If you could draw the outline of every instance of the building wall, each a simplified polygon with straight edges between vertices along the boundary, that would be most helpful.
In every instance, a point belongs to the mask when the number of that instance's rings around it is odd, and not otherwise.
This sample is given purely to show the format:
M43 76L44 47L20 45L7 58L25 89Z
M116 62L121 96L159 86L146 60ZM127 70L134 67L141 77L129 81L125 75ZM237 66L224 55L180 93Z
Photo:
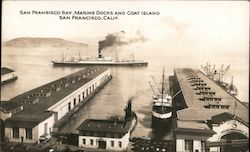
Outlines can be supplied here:
M86 136L79 136L79 147L96 148L98 148L99 144L98 146L98 139L99 141L101 137L101 140L106 141L106 149L115 150L126 150L128 146L129 142L130 133L129 132L126 134L121 138L110 138L102 137ZM91 138L94 141L92 146L90 143ZM114 146L111 146L111 141L114 141ZM122 142L122 147L119 147L119 142ZM84 145L83 143L83 139L85 139L86 143Z
M72 93L48 109L49 111L53 111L57 113L57 116L56 121L62 118L68 111L69 113L68 107L69 102L72 110L74 107L74 99L76 99L76 106L79 102L79 95L80 97L80 102L84 101L83 100L83 91L85 97L92 92L106 80L110 74L110 70L108 69L102 73L94 79L93 79L89 82L76 90ZM91 90L90 88L91 86Z
M193 143L193 147L194 151L197 150L200 152L201 152L201 148L202 150L201 145L201 141L199 140L194 140Z
M50 138L51 136L51 132L53 131L52 128L53 130L54 120L54 114L45 120L39 123L37 127L37 134L38 140L42 138L40 137L45 134L45 124L47 124L47 134L46 138Z
M219 125L213 125L213 130L217 133L215 134L207 140L210 141L220 141L220 138L224 135L229 133L230 132L237 132L241 133L247 137L249 137L249 131L248 127L239 122L235 120L232 120L225 122ZM233 124L236 124L236 127L233 126Z
M217 133L215 134L207 140L211 142L220 141L222 136L223 136L232 132L237 132L242 134L249 138L249 128L241 123L235 120L232 120L225 122L219 125L215 124L213 126L213 130ZM220 150L220 148L218 147L211 147L210 150L210 152L219 152ZM234 124L236 124L236 128L235 126Z
M0 111L0 115L2 120L5 120L11 117L11 113L5 113L2 111Z
M37 142L38 137L37 134L38 130L37 132L37 126L33 128L32 129L32 139L27 139L26 137L26 133L25 128L19 128L19 138L13 138L13 128L5 127L5 137L7 137L8 138L10 142L22 142L22 136L23 138L23 142L26 143L33 143Z
M205 149L205 147L203 147L204 149L203 151L202 147L202 142L208 141L206 140L209 138L208 135L204 134L185 133L179 133L175 135L176 143L176 152L185 152L185 140L189 140L193 141L193 152L196 152L196 150L199 152L204 152Z
M16 77L16 73L14 72L10 72L12 73L6 73L8 74L1 75L1 82L5 81L9 79L11 79L15 77Z
M184 148L185 150L185 146L184 139L176 139L176 152L181 152L185 151Z
M50 138L51 136L50 131L49 133L49 128L50 126L52 132L52 127L54 123L54 115L52 115L52 116L40 123L32 129L32 139L27 139L26 136L26 132L25 128L19 128L19 138L13 138L13 128L7 127L5 127L5 136L10 140L8 141L15 142L22 142L22 137L24 143L32 143L39 142L40 136L44 134L44 124L47 123L48 125L48 136L46 137Z
M185 147L185 139L177 139L176 142L176 152L186 152ZM195 151L200 152L204 152L206 151L202 151L201 142L203 141L199 140L192 140L193 142L193 152L197 152Z

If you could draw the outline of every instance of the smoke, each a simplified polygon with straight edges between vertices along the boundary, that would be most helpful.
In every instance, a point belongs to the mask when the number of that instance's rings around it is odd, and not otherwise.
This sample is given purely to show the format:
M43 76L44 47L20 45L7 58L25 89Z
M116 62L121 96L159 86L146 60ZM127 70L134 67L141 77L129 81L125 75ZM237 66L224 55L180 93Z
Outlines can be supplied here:
M110 47L116 45L120 46L122 45L129 44L126 42L121 40L122 38L123 32L119 33L108 34L105 38L105 40L99 41L99 48L98 50L100 51L108 47Z
M137 30L136 33L136 37L129 40L129 43L142 42L144 42L148 40L148 38L147 38L142 34L140 30Z
M164 21L164 24L168 26L170 28L174 30L175 34L176 37L179 38L183 37L186 33L187 29L189 28L189 24L182 22L172 17L168 16L169 17L164 18L163 23Z
M136 97L137 96L133 96L129 97L128 101L132 102Z
M126 45L137 42L144 42L148 40L148 39L144 37L142 33L139 30L135 32L136 36L133 38L128 39L127 41L123 40L124 38L125 32L123 31L111 34L108 34L105 38L104 40L100 41L99 42L99 46L98 50L99 52L104 49L110 47L115 46L119 46Z

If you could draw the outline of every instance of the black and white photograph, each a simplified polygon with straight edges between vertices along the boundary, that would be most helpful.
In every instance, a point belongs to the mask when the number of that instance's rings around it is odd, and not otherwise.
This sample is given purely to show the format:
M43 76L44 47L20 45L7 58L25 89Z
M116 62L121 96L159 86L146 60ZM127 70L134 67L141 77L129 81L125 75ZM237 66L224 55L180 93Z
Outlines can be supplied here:
M249 152L249 43L250 3L246 1L197 1L137 0L93 0L52 0L48 1L16 0L2 0L1 32L1 96L0 103L1 131L0 152L131 152Z

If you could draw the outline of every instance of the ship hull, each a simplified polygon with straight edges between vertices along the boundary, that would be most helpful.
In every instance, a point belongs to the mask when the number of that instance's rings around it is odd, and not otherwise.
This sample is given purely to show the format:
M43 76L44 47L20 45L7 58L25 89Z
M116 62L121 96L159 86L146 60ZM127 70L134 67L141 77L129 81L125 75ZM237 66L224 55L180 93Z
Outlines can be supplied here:
M89 66L93 65L93 66L97 65L112 66L147 66L148 64L148 62L57 62L53 61L52 64L53 62L54 66L82 66L86 65L84 66Z
M171 111L171 116L166 118L162 118L156 117L156 116L152 114L152 122L151 127L152 125L152 129L156 129L165 128L165 129L170 128L170 127L172 123L172 113Z

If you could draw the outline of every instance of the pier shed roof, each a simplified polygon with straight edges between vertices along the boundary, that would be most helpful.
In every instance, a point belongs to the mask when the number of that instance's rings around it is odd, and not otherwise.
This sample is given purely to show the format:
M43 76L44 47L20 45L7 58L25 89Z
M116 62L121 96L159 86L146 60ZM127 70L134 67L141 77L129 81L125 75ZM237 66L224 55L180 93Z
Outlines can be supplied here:
M175 69L175 77L177 80L183 95L187 108L177 111L177 118L180 120L211 120L212 117L219 114L226 112L232 114L234 114L234 109L235 111L235 115L243 120L244 122L249 123L249 115L248 117L249 110L247 106L246 106L239 100L229 93L221 86L216 82L211 79L204 74L204 73L197 69ZM211 88L215 93L215 97L220 97L222 101L218 101L216 105L222 105L217 107L223 107L223 105L225 105L229 106L229 108L204 108L212 102L210 101L199 100L200 98L205 96L203 96L195 93L198 91L193 90L193 88L190 84L188 78L189 80L190 74L188 77L186 73L190 73L194 76L199 78L204 81L207 85L207 87Z
M3 110L4 112L8 112L22 106L23 105L17 104L19 103L14 103L7 101L0 101L0 110Z
M9 73L14 72L13 70L6 67L2 67L1 70L1 75L4 75Z
M6 124L8 124L15 127L16 126L18 127L19 122L28 122L25 124L29 124L32 126L50 117L53 113L48 111L50 107L54 105L63 99L82 86L86 84L93 79L108 69L106 68L101 67L103 68L97 67L99 68L87 68L54 81L24 93L13 98L8 102L13 103L18 103L22 105L23 105L23 110L17 113L11 117L7 119L6 120ZM51 93L47 96L42 95L41 90L45 90L52 87L53 86L60 86L60 89L56 90L57 89L51 89L50 91ZM26 102L33 98L35 96L34 100L36 100L36 102L32 101L33 102ZM66 84L68 85L63 85Z
M11 117L7 119L6 120L6 127L13 127L28 128L32 128L36 126L41 122L52 116L54 112L50 111L44 111L36 109L32 109L34 108L31 106L25 106L24 110L21 111Z
M188 133L186 132L197 133L209 134L211 135L215 134L215 132L209 128L207 124L205 122L197 121L185 121L177 120L177 128L173 131L178 132L183 132Z

